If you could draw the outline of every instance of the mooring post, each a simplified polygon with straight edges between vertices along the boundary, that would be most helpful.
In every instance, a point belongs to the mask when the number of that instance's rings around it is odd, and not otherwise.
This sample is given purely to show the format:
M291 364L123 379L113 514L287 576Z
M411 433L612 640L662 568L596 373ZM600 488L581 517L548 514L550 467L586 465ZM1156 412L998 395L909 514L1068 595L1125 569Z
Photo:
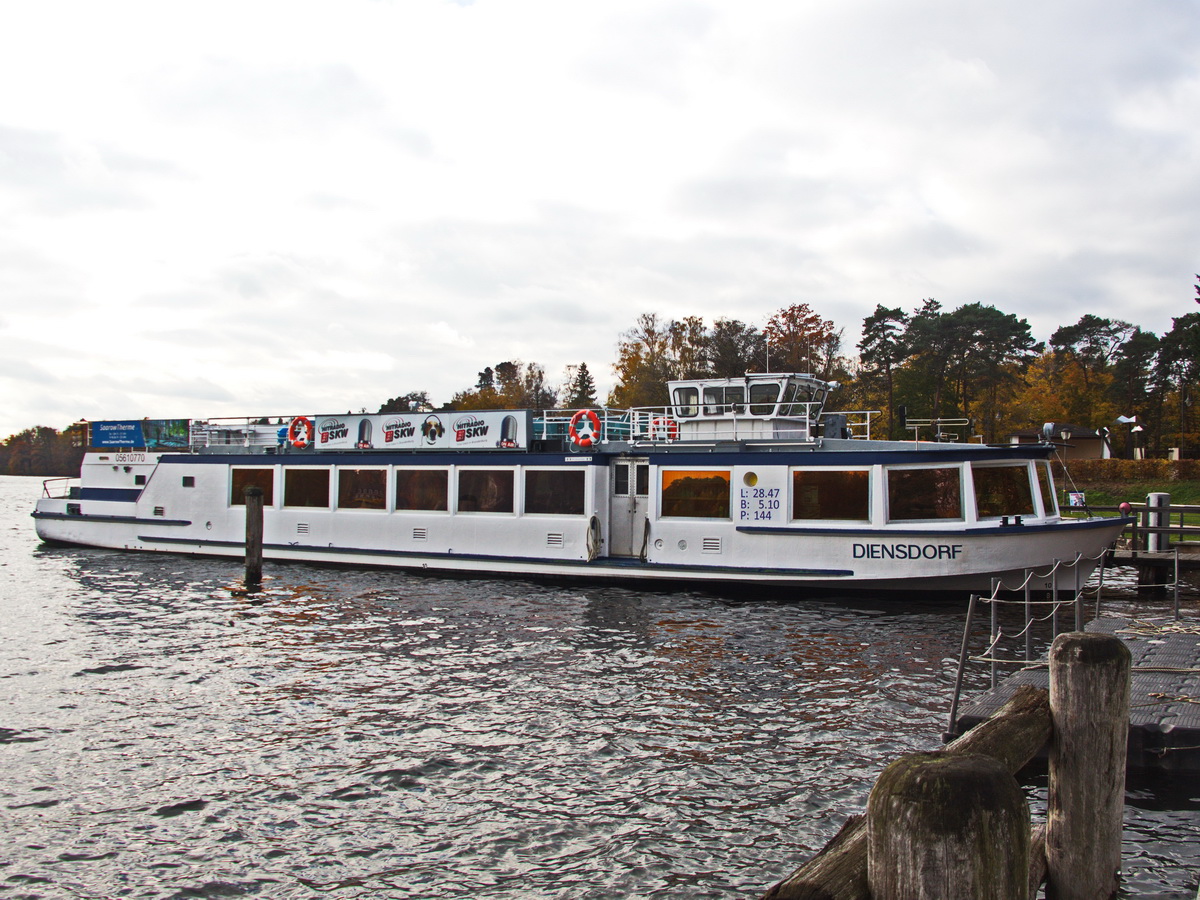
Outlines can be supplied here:
M1028 896L1029 884L1030 819L1028 805L1018 784L1002 763L988 755L931 753L907 755L886 768L869 795L867 807L868 853L867 873L871 900L963 900L1011 900Z
M245 551L245 569L244 586L248 589L261 587L262 577L263 509L264 492L261 487L250 485L244 489L246 524Z
M1129 719L1131 656L1124 642L1111 635L1067 632L1054 640L1049 655L1050 670L1049 687L1053 732L1050 748L1046 846L1047 866L1047 897L1051 900L1107 900L1118 890Z

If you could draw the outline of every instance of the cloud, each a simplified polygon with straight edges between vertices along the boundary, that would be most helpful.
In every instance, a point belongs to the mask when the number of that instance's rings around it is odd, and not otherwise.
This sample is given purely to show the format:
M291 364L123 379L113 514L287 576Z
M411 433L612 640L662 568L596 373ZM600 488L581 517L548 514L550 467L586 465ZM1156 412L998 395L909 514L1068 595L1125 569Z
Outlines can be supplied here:
M440 402L473 385L481 368L509 358L544 364L550 379L584 360L605 391L620 334L643 312L763 323L778 308L805 301L846 329L846 346L877 303L911 309L932 295L948 308L979 301L1029 319L1039 340L1086 313L1126 319L1160 334L1192 307L1200 185L1200 10L1179 2L968 5L947 0L854 0L825 7L766 0L623 0L591 5L538 0L474 3L345 1L336 8L308 2L165 4L125 0L102 6L69 2L14 8L0 41L0 78L23 89L0 94L0 260L1 436L52 416L204 415L358 408L416 389Z

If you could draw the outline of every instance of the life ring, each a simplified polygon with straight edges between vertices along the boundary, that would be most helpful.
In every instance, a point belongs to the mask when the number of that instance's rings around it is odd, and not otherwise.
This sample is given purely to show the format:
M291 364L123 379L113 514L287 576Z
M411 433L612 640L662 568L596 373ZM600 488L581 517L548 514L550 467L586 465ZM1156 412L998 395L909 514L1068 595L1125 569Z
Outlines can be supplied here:
M313 429L312 423L307 417L297 416L291 422L288 431L288 439L292 446L298 449L302 449L308 446L312 439Z
M659 417L652 420L650 428L650 433L651 439L655 440L664 439L668 441L675 441L678 437L678 424L675 419L667 417Z
M601 423L595 411L588 409L577 411L570 421L568 431L571 442L576 446L587 448L599 442L601 434ZM585 419L589 427L582 429L578 427Z

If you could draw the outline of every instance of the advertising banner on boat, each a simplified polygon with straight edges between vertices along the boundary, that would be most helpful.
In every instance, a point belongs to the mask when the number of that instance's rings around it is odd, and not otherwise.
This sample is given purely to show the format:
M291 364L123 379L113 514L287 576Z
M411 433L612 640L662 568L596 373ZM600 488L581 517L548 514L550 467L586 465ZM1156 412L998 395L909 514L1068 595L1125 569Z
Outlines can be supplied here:
M160 420L131 420L98 421L89 423L89 445L96 448L119 447L145 449L186 448L189 444L190 421L186 419Z
M314 449L321 450L369 449L390 450L524 449L528 447L531 418L529 411L510 411L411 413L375 415L315 416Z

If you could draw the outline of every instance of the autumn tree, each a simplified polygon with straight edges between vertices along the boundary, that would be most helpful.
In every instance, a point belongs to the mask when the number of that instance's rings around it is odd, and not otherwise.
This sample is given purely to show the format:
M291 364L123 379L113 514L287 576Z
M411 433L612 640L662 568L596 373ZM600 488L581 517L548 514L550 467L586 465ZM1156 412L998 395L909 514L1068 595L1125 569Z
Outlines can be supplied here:
M1063 377L1062 389L1066 390L1077 384L1071 392L1072 401L1069 405L1068 420L1091 427L1098 427L1112 419L1114 414L1109 389L1113 381L1113 363L1121 348L1132 335L1135 329L1130 323L1086 314L1074 325L1061 327L1052 334L1050 341L1058 368ZM1078 379L1070 377L1073 373L1078 375Z
M1191 409L1200 393L1198 386L1200 379L1200 312L1172 318L1172 329L1160 339L1153 376L1154 390L1164 402L1161 412L1161 429L1156 432L1155 437L1178 435L1176 446L1190 447L1196 442L1191 436Z
M771 317L764 330L768 347L770 365L777 371L808 373L827 378L831 377L840 351L842 330L835 328L833 321L822 318L806 303L800 303L780 310Z
M480 372L474 389L456 393L449 405L450 409L467 410L510 409L544 409L554 407L558 394L546 385L544 367L536 363L524 364L516 359L499 363Z
M662 321L656 313L645 313L639 316L636 324L621 335L617 347L617 360L613 367L618 380L609 396L608 405L618 407L662 406L668 402L667 382L675 376L676 364L672 354L672 323Z
M728 378L741 376L749 372L765 372L767 368L766 361L766 336L755 327L734 319L718 318L708 333L707 344L708 371L713 377Z
M61 433L51 427L37 426L7 437L0 446L0 473L11 475L38 476L78 476L84 451L75 429L69 429Z

